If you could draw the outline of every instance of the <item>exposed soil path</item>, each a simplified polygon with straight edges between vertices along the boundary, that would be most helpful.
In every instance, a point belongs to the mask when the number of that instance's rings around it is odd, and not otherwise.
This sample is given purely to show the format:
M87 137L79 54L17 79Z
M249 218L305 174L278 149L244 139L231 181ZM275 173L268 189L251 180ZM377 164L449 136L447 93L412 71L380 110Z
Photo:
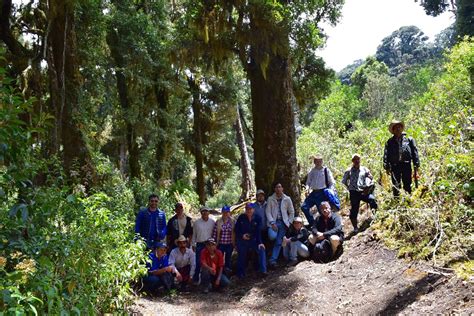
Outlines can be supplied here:
M474 314L473 294L474 287L472 283L460 280L453 276L433 269L424 263L407 261L397 258L395 252L388 250L378 241L371 231L367 230L345 242L343 255L335 261L327 264L317 264L310 261L304 261L291 268L282 268L271 272L266 279L259 279L250 275L245 281L238 282L232 278L233 284L223 293L202 294L196 290L190 293L182 293L159 297L139 297L131 309L131 313L140 315L197 314L217 314L272 313L287 314L291 313L314 314L411 314L423 315L430 314Z

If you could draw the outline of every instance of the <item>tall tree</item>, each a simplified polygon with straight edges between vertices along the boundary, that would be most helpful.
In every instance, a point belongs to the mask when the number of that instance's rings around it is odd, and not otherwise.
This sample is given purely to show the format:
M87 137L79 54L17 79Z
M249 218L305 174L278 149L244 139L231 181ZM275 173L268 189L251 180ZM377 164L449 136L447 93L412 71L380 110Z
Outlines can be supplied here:
M250 196L251 192L254 191L254 184L252 175L252 171L247 147L242 121L242 110L239 105L237 108L236 122L234 123L236 133L237 141L240 153L241 181L242 195L241 193L240 200L242 201L247 200Z
M254 139L255 174L257 186L271 193L274 181L281 182L294 201L299 205L299 182L296 158L295 107L293 100L293 89L291 56L302 51L308 53L322 43L318 22L325 19L335 23L343 1L338 0L319 2L295 1L297 2L279 1L212 1L190 0L187 3L188 12L187 16L189 30L197 41L193 47L199 53L203 53L218 61L228 58L235 53L240 59L250 81Z

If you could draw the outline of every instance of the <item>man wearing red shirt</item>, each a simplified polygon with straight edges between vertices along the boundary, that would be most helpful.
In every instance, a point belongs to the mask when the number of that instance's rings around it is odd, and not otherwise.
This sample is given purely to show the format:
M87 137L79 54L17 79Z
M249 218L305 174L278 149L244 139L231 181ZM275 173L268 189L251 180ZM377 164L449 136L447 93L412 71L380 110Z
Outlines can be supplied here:
M209 238L206 243L206 248L202 250L201 255L201 284L204 290L204 293L208 293L212 282L212 288L217 290L217 289L226 287L230 282L228 278L223 274L224 264L224 257L222 252L217 249L215 239Z

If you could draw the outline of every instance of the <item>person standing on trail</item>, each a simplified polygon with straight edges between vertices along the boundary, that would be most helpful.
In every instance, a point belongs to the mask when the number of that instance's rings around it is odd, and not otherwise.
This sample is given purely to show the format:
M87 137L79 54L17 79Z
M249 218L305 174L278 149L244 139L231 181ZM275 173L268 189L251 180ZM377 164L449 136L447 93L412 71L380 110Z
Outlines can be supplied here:
M165 213L157 208L159 200L159 197L155 194L151 194L149 197L149 203L148 208L139 211L136 217L135 229L135 233L141 237L145 239L148 249L152 249L157 243L164 240L166 236L166 218Z
M321 202L329 200L324 192L324 189L331 189L335 191L335 183L334 178L331 172L327 166L323 166L323 159L321 155L317 155L313 157L314 166L309 173L307 177L306 186L307 193L310 189L312 191L308 194L301 208L310 226L313 226L314 218L310 211L311 208L316 205L319 212L319 207Z
M353 226L353 230L354 234L358 232L358 223L357 219L359 211L360 203L362 201L367 202L373 210L377 210L377 204L373 192L374 186L373 177L368 168L361 165L361 156L355 153L352 157L352 166L345 171L342 181L343 185L349 190L351 206L350 213L350 219Z
M262 243L264 244L266 249L269 250L270 245L268 237L268 224L266 215L266 211L267 203L265 199L265 194L264 190L260 189L258 189L256 193L255 214L261 217L262 218L261 235L262 239Z
M221 208L222 217L218 220L216 222L214 226L213 237L217 243L217 247L224 255L225 267L226 273L232 272L232 263L231 259L233 251L235 247L235 238L234 229L235 223L230 214L230 207L226 205Z
M312 236L309 237L309 242L314 245L313 258L315 262L327 262L333 258L338 253L338 249L342 250L342 244L344 237L342 222L341 217L337 214L332 212L329 202L325 201L320 204L320 216L314 221L312 229Z
M180 236L182 235L189 240L189 246L190 246L192 239L193 230L192 225L192 221L191 217L184 215L184 207L183 203L179 202L175 206L175 215L168 220L167 229L167 244L170 249L170 251L177 247L174 241Z
M255 203L247 203L245 206L245 213L238 216L235 226L235 230L236 248L238 253L237 266L237 276L240 278L244 278L247 264L248 254L251 251L257 252L258 256L258 269L261 276L266 276L267 271L266 264L266 260L265 247L262 242L261 237L261 217L254 212L255 208Z
M304 258L308 258L310 254L309 255L309 250L307 245L309 234L308 230L303 226L303 222L302 218L298 216L294 218L293 223L287 232L283 242L283 254L285 258L289 260L288 265L293 266L298 263L297 256Z
M143 279L143 289L145 292L152 293L157 291L160 286L164 286L166 290L170 290L172 287L174 278L173 274L180 275L174 266L170 265L169 262L167 252L167 245L161 242L158 242L149 256L151 263L147 263L148 273Z
M398 197L400 193L401 184L403 181L403 188L407 193L411 194L412 171L411 164L413 162L415 174L416 178L420 164L417 146L413 138L409 137L403 132L405 127L403 122L394 120L389 124L389 131L394 135L386 142L385 146L383 160L384 168L391 176L393 192L394 197Z
M275 193L268 198L266 211L267 221L271 227L268 230L268 235L270 240L275 240L275 242L269 262L271 268L276 268L277 262L282 246L283 237L285 236L286 232L293 220L295 211L290 197L283 193L283 187L281 183L277 183L274 187Z
M202 251L200 261L202 267L201 272L201 285L203 288L204 293L208 293L211 288L215 289L215 290L223 288L230 284L229 280L223 272L224 268L224 257L222 252L216 248L216 242L213 238L209 238L206 242L206 247Z
M198 283L199 281L200 270L201 264L200 266L201 260L200 261L201 251L205 248L207 240L212 237L215 221L211 218L209 216L210 209L204 206L200 208L201 218L197 220L194 224L193 229L193 235L192 239L193 251L195 251L196 257L196 268L195 273L193 277L193 282Z
M170 253L169 258L169 264L175 267L178 272L176 276L177 280L180 284L180 290L186 290L188 285L192 282L192 277L194 276L196 264L195 259L195 255L192 249L188 248L188 242L187 238L183 234L177 239L175 241L176 246L178 247L173 249Z

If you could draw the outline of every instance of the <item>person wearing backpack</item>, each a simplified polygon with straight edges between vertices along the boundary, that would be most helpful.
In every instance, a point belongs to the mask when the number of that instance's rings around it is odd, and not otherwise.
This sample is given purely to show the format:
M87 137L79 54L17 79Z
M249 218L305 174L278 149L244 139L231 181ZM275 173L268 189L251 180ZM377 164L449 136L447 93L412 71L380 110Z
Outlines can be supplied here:
M353 232L354 234L358 233L358 223L357 219L360 205L360 200L369 203L370 207L375 210L378 208L373 192L374 186L373 177L368 168L361 165L361 156L355 153L352 157L352 166L345 171L342 181L343 185L349 190L351 206L350 213L350 219L353 226Z
M331 172L327 166L323 166L323 159L321 155L317 155L313 157L314 166L308 174L306 184L306 191L312 190L309 194L302 205L301 208L310 226L312 226L314 222L314 218L310 211L311 208L316 205L319 211L320 206L321 202L330 200L325 192L325 189L329 189L333 192L335 192L335 183L334 178Z
M407 193L411 194L412 170L411 164L413 161L415 176L416 178L420 164L417 146L413 138L409 137L403 132L405 127L404 123L400 121L392 121L389 126L389 131L394 135L386 142L385 146L383 160L384 168L391 177L394 197L398 197L400 193L401 184L403 181L403 188Z

